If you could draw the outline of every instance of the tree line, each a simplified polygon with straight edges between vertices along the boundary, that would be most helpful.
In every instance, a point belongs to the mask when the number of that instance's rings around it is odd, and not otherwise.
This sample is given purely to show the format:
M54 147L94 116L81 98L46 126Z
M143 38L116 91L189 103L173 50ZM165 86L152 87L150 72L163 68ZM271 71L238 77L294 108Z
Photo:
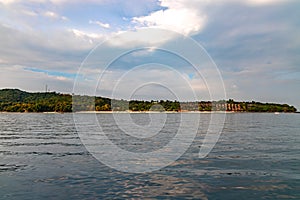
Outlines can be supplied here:
M161 111L185 112L192 111L221 111L244 112L297 112L296 108L287 104L264 103L252 101L250 102L237 102L232 99L227 100L213 101L187 102L182 102L166 100L154 101L133 100L129 101L112 99L101 97L73 95L67 94L62 94L54 92L39 92L33 93L22 91L18 89L2 89L0 92L0 112L61 112L84 111Z

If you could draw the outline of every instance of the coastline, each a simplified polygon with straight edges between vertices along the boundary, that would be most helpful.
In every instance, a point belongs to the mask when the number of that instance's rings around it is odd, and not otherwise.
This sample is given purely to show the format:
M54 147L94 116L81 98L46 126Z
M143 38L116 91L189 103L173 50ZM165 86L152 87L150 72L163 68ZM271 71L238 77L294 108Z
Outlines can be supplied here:
M244 112L224 111L184 111L180 112L172 111L166 111L162 112L156 111L88 111L68 112L14 112L0 111L0 114L164 114L162 113L171 114L236 114L253 113L257 113L264 114L262 113L272 114L277 114L275 115L282 114L300 114L300 112L250 112L244 111Z
M222 113L248 112L296 112L297 110L294 106L283 103L271 103L267 102L265 103L253 101L234 101L233 99L223 100L201 100L193 102L191 101L182 102L169 100L125 100L113 99L97 96L87 96L63 94L54 92L43 92L45 93L38 92L32 93L16 89L2 89L0 92L0 111L15 112L52 113L68 113L73 111L81 111L87 113L91 112L87 110L93 110L92 113L113 113L115 113L109 110L124 110L121 112L138 113L151 113L157 111L162 111L167 110L167 113L185 112L192 113L210 113L219 111ZM78 99L74 103L74 96ZM157 107L159 104L163 109ZM114 107L111 106L113 100ZM94 110L101 111L99 112L95 112Z

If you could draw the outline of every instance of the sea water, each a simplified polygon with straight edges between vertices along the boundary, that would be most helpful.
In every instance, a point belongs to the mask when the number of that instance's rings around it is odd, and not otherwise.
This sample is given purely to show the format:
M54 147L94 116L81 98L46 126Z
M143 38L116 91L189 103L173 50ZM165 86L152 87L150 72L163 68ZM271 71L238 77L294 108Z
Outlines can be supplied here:
M197 134L187 151L178 159L166 167L152 172L144 173L131 173L119 171L107 166L97 159L86 149L81 140L74 124L73 114L0 113L0 199L121 199L125 198L136 199L148 198L157 199L294 199L300 199L300 114L250 113L232 113L226 114L226 118L220 138L206 158L199 158L199 151L207 131L210 117L215 114L185 113L191 117L201 115ZM163 148L176 134L176 130L180 125L180 113L171 113L167 115L166 124L160 133L152 137L157 137L156 143L144 141L136 141L118 129L112 114L83 114L76 116L85 119L91 115L96 117L110 139L119 147L129 151L141 152L154 151L150 148ZM149 114L145 113L131 114L132 121L140 126L146 126L149 122Z

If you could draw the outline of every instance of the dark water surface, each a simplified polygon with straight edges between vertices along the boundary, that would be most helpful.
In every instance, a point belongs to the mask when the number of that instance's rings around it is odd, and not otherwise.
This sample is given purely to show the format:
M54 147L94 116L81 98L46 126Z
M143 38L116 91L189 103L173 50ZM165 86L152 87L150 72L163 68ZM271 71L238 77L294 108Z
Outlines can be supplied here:
M207 158L202 159L198 158L199 149L206 131L210 114L201 114L201 125L194 142L185 154L170 166L154 172L140 174L119 172L106 166L94 158L85 148L82 144L75 128L72 114L10 114L1 113L0 118L0 199L121 199L125 198L138 199L144 198L157 199L294 199L300 199L300 114L265 114L243 113L227 114L223 132L217 144ZM132 142L117 133L111 114L97 114L100 123L104 123L105 129L112 135L111 139L118 137L120 146L124 145L128 149L142 151L143 147L136 148ZM133 114L136 123L142 125L147 124L148 114ZM176 128L180 120L176 120L180 114L169 114L166 123L173 123L171 127ZM167 144L170 137L161 137L159 147ZM83 119L90 114L82 114ZM171 138L175 135L170 130Z

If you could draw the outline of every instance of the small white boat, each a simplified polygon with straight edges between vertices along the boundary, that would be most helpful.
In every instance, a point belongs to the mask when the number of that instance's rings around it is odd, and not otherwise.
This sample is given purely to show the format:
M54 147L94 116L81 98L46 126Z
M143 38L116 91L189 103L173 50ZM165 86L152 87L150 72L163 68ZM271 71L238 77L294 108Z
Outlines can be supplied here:
M277 115L281 114L278 112L273 113L276 115Z

